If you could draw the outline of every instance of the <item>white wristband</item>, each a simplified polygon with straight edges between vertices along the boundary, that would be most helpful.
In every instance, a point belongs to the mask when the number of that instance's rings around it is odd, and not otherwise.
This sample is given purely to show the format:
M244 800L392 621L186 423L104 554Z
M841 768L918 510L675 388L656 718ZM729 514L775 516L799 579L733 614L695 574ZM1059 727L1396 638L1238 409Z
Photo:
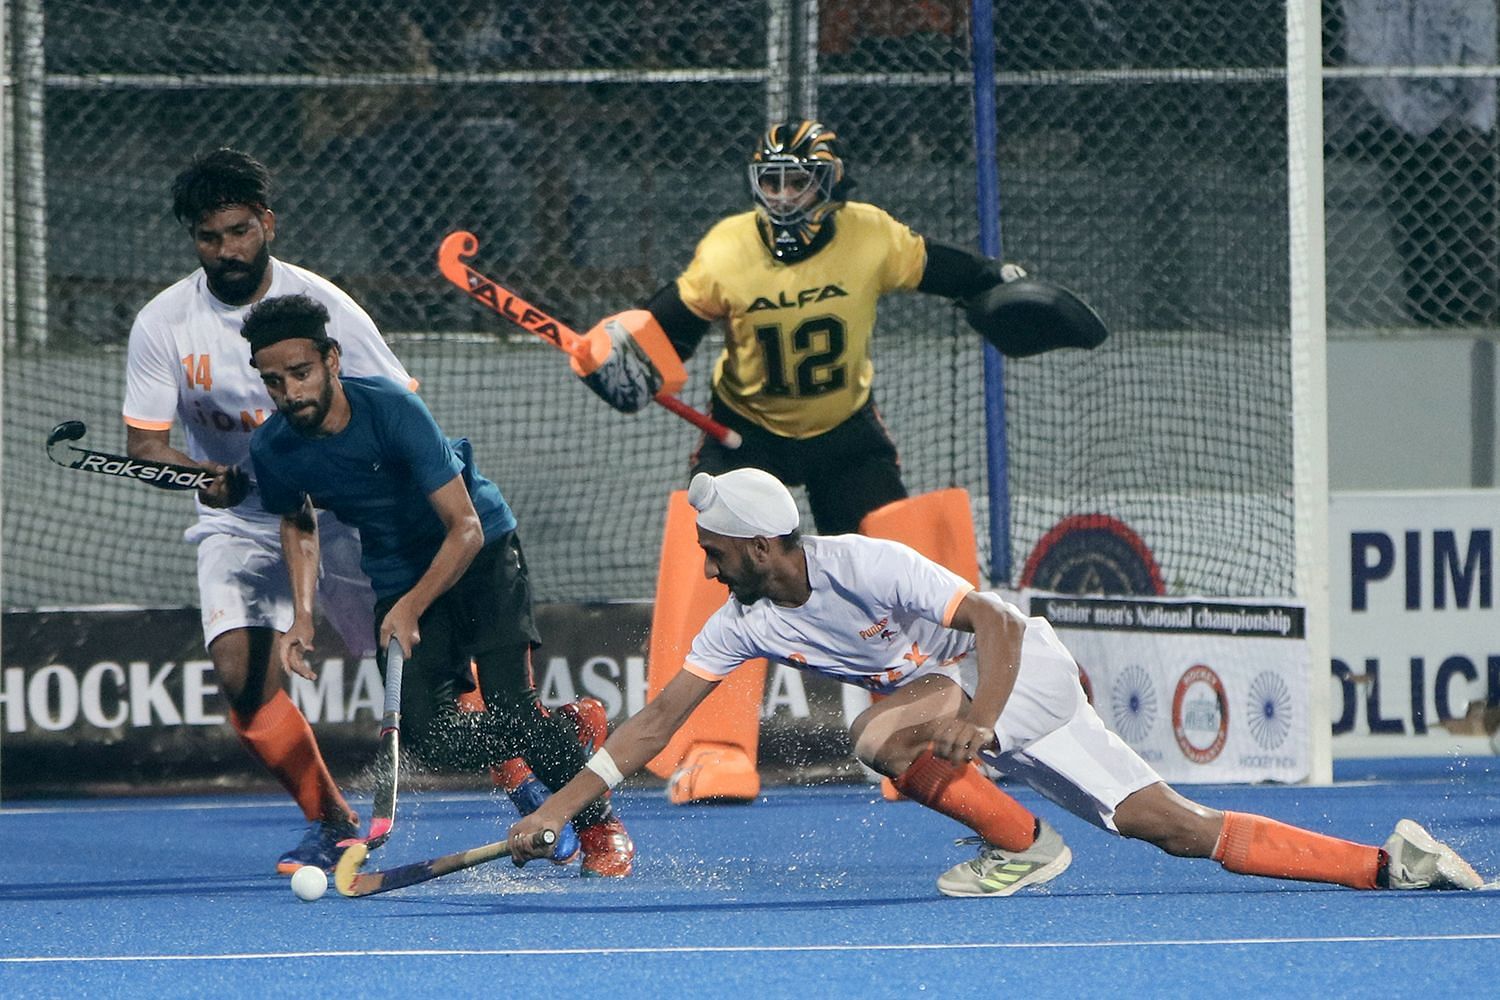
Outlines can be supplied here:
M604 781L608 789L613 789L624 780L624 776L607 750L600 748L586 763L585 767L592 771Z

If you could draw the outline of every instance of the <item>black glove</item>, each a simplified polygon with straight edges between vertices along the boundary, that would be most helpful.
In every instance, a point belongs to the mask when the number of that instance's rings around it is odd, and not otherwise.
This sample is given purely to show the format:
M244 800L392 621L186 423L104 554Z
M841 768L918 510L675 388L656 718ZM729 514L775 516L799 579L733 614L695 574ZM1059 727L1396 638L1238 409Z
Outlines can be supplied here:
M968 323L1003 354L1012 358L1023 358L1064 347L1095 348L1108 337L1108 330L1093 309L1075 294L1061 286L1030 277L1022 277L995 286L970 298L963 303Z

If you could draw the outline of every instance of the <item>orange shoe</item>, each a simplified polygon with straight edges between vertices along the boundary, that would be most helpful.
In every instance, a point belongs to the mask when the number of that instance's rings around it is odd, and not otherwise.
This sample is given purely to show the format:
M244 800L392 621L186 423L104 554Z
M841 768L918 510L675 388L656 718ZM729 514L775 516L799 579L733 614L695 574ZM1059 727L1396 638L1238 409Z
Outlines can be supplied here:
M587 826L578 831L583 853L581 875L587 877L626 877L632 873L635 850L633 842L620 820L615 816L607 820Z
M584 697L556 708L557 713L569 719L575 724L579 739L590 755L603 746L608 734L608 717L605 707L601 701L592 697Z

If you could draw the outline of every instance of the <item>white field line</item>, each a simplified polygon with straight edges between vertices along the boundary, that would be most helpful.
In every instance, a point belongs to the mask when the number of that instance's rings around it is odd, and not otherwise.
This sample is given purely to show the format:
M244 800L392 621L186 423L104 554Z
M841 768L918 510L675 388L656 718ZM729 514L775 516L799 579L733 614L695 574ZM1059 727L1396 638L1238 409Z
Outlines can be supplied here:
M231 810L264 809L281 809L286 801L268 795L263 798L249 798L242 801L223 799L204 801L175 800L171 798L133 800L127 803L113 804L106 802L83 805L73 804L57 806L26 806L0 805L0 819L10 816L64 814L100 814L104 813ZM486 792L430 792L415 791L406 793L406 797L418 797L433 802L489 801L492 797ZM355 794L348 796L356 802L370 800L370 794Z
M927 952L1088 950L1123 948L1167 949L1322 944L1367 944L1500 941L1500 933L1413 936L1399 935L1228 938L1203 940L1185 939L1094 941L992 942L968 943L817 945L776 945L515 949L388 949L185 954L95 956L22 956L0 957L0 964L68 964L247 961L328 958L398 957L662 956L748 954L845 953L920 953Z

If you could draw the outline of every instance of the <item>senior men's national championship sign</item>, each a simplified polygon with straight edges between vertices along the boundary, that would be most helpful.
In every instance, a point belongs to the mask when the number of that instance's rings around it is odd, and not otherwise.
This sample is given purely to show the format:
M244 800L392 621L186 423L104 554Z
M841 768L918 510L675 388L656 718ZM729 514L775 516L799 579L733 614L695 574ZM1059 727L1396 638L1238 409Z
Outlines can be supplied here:
M1103 720L1167 780L1176 782L1305 781L1311 772L1310 655L1305 638L1305 608L1282 603L1252 603L1187 599L1087 598L1028 593L1030 614L1047 618L1078 661L1086 691Z

